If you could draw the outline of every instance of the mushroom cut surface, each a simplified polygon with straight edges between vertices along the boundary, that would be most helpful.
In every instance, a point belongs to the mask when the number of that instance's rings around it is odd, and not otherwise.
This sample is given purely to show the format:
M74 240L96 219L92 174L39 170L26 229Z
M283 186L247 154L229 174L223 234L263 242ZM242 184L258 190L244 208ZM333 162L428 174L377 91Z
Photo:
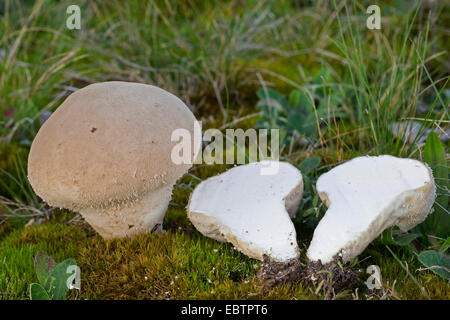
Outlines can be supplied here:
M299 249L297 245L295 229L290 217L294 217L302 197L303 187L302 175L298 169L288 163L277 161L278 169L275 174L261 175L261 169L276 162L270 161L263 161L235 167L217 176L212 177L202 182L195 188L188 205L188 216L196 228L204 235L219 241L230 242L240 251L253 258L262 260L264 255L278 261L285 261L299 257Z
M430 211L435 198L435 185L431 170L427 165L412 159L404 159L386 155L374 157L358 157L336 167L319 177L316 186L317 192L328 208L326 213L317 226L307 253L309 260L314 261L320 260L323 264L329 263L339 255L346 263L358 255L376 238L386 229L393 226L398 226L401 230L406 231L412 228L424 220Z

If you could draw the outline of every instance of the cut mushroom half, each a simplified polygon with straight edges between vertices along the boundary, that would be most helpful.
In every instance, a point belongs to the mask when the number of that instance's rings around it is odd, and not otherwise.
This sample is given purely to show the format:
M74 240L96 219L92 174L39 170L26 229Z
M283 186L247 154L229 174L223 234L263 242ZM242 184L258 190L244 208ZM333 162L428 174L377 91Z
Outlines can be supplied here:
M404 159L386 155L374 157L365 156L356 158L336 167L319 177L316 185L319 196L325 203L328 209L316 228L307 253L309 261L318 262L324 265L331 263L340 258L344 262L350 261L357 256L376 238L386 229L393 226L397 226L403 231L407 231L423 221L431 210L435 197L435 186L431 168L419 161L411 159Z
M295 217L303 192L303 184L301 172L290 164L285 162L277 162L278 169L276 173L269 175L262 175L261 171L271 165L271 161L263 161L235 167L219 175L210 178L200 183L195 189L191 196L188 206L188 217L197 229L204 235L222 242L230 242L240 251L250 257L261 260L266 255L276 261L286 261L299 257L299 250L296 239L296 232L290 217Z
M171 135L174 130L180 129L187 130L193 138L200 129L193 114L183 102L171 93L154 86L136 83L114 81L94 84L90 85L71 94L41 127L32 144L28 164L28 178L35 192L50 205L80 212L87 222L104 238L120 238L148 231L161 229L164 216L169 203L174 183L191 167L192 163L175 164L171 157L171 152L176 143L171 140ZM192 139L192 154L187 154L194 159L201 146Z

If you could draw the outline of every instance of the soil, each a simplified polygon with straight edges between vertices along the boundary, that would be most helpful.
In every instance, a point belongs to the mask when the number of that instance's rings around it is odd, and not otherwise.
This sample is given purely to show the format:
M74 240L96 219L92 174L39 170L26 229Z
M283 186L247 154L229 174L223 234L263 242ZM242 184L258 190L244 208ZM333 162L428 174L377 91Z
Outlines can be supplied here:
M308 286L315 288L320 287L319 291L323 291L325 299L331 299L337 293L343 290L348 289L355 285L359 280L359 276L357 272L345 267L342 259L338 256L333 259L333 261L324 265L320 261L308 261L306 267L302 265L299 259L294 259L284 262L277 262L264 255L264 259L256 277L262 282L262 290L269 290L278 285L301 282Z
M324 293L325 299L329 299L336 293L345 289L349 289L359 281L359 276L357 272L345 267L341 257L337 256L332 261L326 264L322 264L321 261L308 261L303 280L307 283L316 287L322 283L321 289Z
M263 262L259 270L257 275L258 279L263 282L262 289L266 289L269 290L275 286L287 283L295 283L302 279L303 269L299 259L292 259L285 262L277 262L270 259L267 255L263 255Z

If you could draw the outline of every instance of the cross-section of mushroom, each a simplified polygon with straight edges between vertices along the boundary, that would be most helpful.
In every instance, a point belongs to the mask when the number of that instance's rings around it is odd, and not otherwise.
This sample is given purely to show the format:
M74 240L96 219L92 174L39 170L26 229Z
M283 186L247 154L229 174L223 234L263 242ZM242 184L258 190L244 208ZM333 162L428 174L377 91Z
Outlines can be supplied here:
M231 242L238 250L251 257L262 261L264 254L277 261L285 261L299 257L299 250L296 239L296 232L290 217L294 217L301 199L303 190L302 176L299 170L288 163L282 162L277 163L278 169L276 173L268 175L261 174L263 168L272 165L273 161L262 161L232 168L224 173L206 180L199 184L192 194L188 206L188 214L189 218L197 229L206 236L224 242Z
M313 262L320 262L325 265L340 257L345 262L350 261L359 254L376 238L386 229L393 226L398 226L401 230L406 231L412 228L424 220L430 211L435 198L435 186L433 176L429 167L417 160L397 158L392 156L383 155L376 157L358 157L336 167L319 177L316 186L320 197L329 208L316 228L307 253L309 260Z
M165 90L149 85L124 82L105 82L88 86L71 94L42 126L31 146L28 165L28 178L35 192L50 205L69 209L81 213L88 223L105 238L123 237L151 230L160 229L171 195L173 184L191 167L189 163L176 164L171 161L171 151L175 143L171 141L171 133L177 129L186 129L194 136L194 130L199 130L194 115L182 101ZM192 160L201 146L192 141Z

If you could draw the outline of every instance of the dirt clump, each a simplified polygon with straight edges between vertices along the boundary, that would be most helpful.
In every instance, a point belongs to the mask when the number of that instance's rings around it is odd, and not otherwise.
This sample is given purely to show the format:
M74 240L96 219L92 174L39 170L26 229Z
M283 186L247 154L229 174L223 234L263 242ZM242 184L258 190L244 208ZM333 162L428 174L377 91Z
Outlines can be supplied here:
M303 281L310 285L314 286L324 293L324 299L330 299L337 293L343 290L350 288L358 282L359 276L357 272L349 268L345 267L341 257L337 256L332 261L326 264L322 264L321 261L308 261L307 265L303 273Z
M303 269L299 259L291 259L287 261L283 262L278 262L273 260L265 254L263 257L263 262L257 274L257 278L262 281L262 290L269 290L278 285L289 283L295 283L302 279Z

